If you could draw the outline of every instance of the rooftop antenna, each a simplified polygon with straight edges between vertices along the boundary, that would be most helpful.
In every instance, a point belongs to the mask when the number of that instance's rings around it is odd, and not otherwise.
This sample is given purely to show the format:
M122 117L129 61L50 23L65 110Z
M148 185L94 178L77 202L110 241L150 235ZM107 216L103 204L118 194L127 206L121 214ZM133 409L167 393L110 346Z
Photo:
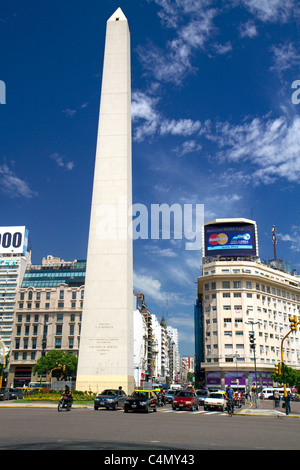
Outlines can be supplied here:
M277 257L276 248L277 240L276 233L276 229L275 225L273 225L272 230L272 239L274 251L274 258L276 261Z

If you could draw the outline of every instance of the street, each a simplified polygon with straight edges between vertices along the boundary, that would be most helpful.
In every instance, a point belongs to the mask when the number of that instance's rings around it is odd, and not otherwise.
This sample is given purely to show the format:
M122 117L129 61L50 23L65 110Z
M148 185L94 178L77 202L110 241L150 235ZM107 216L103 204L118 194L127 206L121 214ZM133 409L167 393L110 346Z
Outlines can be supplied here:
M100 410L95 411L91 408L74 409L70 412L57 413L57 409L29 408L1 408L0 449L5 450L54 450L100 450L107 451L118 450L119 452L127 450L182 450L186 451L201 450L300 450L299 438L300 420L296 418L265 416L249 416L235 415L231 417L224 413L210 413L181 411L175 412L168 405L154 413L147 414L139 413L125 413L121 410L115 411Z

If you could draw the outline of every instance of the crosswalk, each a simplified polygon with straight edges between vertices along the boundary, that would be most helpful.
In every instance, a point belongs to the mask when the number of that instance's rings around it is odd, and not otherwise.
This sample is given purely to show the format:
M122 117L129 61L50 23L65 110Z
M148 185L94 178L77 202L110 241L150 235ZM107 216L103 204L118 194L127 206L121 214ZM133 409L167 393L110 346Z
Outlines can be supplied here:
M157 411L161 413L178 413L176 414L188 413L191 415L197 415L201 414L206 415L215 415L226 416L227 414L227 412L215 411L211 411L197 410L192 412L188 410L180 410L178 411L171 409L158 408Z

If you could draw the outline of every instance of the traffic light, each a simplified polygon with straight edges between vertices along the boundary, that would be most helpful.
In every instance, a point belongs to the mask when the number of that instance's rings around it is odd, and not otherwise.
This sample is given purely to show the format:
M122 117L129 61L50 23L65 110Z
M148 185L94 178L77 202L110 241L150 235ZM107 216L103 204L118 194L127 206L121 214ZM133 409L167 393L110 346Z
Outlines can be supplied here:
M290 317L289 320L291 324L291 330L293 331L297 331L297 327L298 321L297 316L292 316L294 317Z
M255 343L255 339L254 332L249 332L250 350L251 349L255 350L256 345Z
M280 363L276 363L275 366L275 370L276 374L281 375L281 365Z
M66 369L66 365L62 365L64 366L62 367L64 372Z

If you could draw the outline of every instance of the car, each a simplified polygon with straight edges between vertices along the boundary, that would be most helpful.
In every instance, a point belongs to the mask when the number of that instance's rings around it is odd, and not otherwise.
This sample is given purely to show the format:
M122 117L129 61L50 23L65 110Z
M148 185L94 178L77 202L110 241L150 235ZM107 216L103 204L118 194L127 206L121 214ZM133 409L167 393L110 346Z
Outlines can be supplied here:
M173 403L174 398L178 391L178 390L171 389L167 391L166 396L166 403Z
M173 410L180 409L185 409L193 411L199 408L199 402L198 397L194 390L189 389L187 390L179 390L174 398L172 405Z
M102 393L97 396L94 401L94 410L98 410L100 407L104 407L107 409L112 409L123 408L124 404L125 401L127 397L126 393L122 390L114 389L105 389Z
M1 401L8 400L9 400L9 393L8 389L4 388L1 388L0 391L0 399Z
M125 400L124 407L124 412L133 411L144 411L148 413L150 411L156 412L157 410L158 401L156 396L154 392L149 390L136 390Z
M207 397L209 397L209 391L204 389L195 390L198 397L199 403L199 405L204 405L204 402Z
M215 392L212 392L204 401L204 410L218 409L219 410L223 411L225 410L227 405L226 398L226 393L223 391L219 391Z
M10 388L8 389L9 393L9 399L14 400L22 399L24 395L24 393L23 389L19 388Z

